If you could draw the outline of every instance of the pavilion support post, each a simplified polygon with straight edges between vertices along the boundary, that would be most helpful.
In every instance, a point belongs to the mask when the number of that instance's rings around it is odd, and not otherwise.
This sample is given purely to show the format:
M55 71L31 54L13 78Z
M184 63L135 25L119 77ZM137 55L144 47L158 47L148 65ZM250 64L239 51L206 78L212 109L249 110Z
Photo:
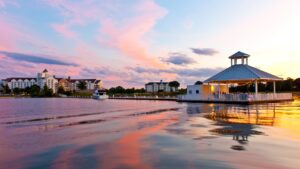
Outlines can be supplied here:
M259 81L255 80L255 95L257 98L258 90L258 82Z
M218 91L219 89L218 94L219 96L218 97L220 100L221 91L221 87L219 82L218 87L219 88Z
M273 91L275 95L276 93L276 81L273 81Z

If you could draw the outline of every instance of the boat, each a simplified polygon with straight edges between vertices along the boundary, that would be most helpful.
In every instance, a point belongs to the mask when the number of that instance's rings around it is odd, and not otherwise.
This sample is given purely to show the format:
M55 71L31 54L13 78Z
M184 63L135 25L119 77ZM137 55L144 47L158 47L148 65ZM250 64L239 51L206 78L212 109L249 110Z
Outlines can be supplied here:
M107 96L105 91L99 91L98 89L96 90L95 90L92 96L92 98L97 100L108 99L108 94Z

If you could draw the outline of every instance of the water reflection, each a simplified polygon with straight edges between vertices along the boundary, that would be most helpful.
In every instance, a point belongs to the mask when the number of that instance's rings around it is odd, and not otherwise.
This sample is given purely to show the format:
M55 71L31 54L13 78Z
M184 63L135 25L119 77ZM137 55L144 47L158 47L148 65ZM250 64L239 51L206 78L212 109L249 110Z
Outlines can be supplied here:
M294 121L300 118L300 112L299 107L296 106L294 102L288 102L284 103L271 103L267 104L245 105L216 104L188 104L186 111L191 117L195 116L204 117L214 122L213 126L216 126L208 131L215 135L228 137L232 137L232 140L239 145L233 145L230 149L239 150L246 150L243 146L248 144L251 136L260 135L266 136L270 133L266 133L267 130L263 131L262 126L274 126L286 129L293 129L288 131L284 133L289 133L289 138L292 133L294 138L299 138L300 133L299 130L300 125L300 121ZM193 124L190 126L203 125L201 124ZM282 136L282 133L279 134Z
M83 101L63 99L53 100L39 100L37 101L52 106L55 101L59 107L57 111L41 108L33 109L37 100L16 100L12 101L17 107L21 101L22 109L12 107L1 110L1 105L7 105L0 102L0 130L1 134L0 141L0 168L109 168L143 168L147 169L158 168L293 168L299 165L300 137L300 101L284 103L253 105L237 105L192 103L190 104L171 102L134 101L108 100L100 103L93 100L83 100ZM282 156L273 154L282 154L286 159L279 158ZM66 104L58 104L62 101Z

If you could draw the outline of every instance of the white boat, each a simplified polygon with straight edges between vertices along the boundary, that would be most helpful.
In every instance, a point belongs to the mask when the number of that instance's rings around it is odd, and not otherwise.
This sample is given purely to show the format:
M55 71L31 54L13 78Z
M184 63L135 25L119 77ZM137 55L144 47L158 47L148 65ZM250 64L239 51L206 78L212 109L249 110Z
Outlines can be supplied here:
M96 89L92 96L93 99L101 100L100 99L102 100L103 99L108 99L108 95L106 95L106 92L97 90Z

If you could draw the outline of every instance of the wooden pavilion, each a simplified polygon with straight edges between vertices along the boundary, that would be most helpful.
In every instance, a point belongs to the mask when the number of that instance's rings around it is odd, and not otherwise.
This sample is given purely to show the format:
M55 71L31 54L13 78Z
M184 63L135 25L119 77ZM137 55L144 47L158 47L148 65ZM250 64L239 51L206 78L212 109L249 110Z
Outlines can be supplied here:
M276 81L282 81L283 79L271 74L256 68L249 65L248 64L249 55L240 51L228 57L231 61L231 66L217 74L204 81L204 84L200 85L188 85L186 95L179 96L178 100L181 101L213 102L236 103L244 103L248 104L252 103L269 102L287 101L292 100L292 93L276 93ZM240 85L242 84L255 84L255 93L229 93L229 86L234 85ZM258 88L258 83L263 83L266 82L273 82L273 93L259 93Z

